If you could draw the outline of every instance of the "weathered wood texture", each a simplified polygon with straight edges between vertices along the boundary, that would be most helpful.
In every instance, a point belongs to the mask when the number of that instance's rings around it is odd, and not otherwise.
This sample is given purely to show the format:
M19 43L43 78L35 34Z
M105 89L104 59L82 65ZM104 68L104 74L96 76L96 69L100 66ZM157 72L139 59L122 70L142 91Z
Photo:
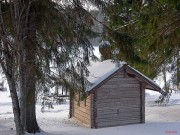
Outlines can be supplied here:
M140 83L141 87L140 85L141 93L141 123L145 123L145 87L146 87L144 83Z
M86 104L82 100L79 105L76 100L74 100L73 105L73 116L80 121L85 124L92 128L97 128L115 126L131 124L140 123L144 123L145 121L145 107L144 103L145 97L145 85L139 80L132 76L127 75L124 70L120 70L107 79L102 82L96 89L91 92L90 93L86 100Z
M94 121L96 122L96 128L123 125L129 124L140 123L143 121L143 113L140 111L143 111L142 103L144 99L140 96L144 95L141 92L140 86L141 86L139 81L136 78L130 77L126 74L125 76L123 72L123 70L121 70L113 76L108 80L103 83L96 91L97 92L96 96L96 109L95 107L96 113L97 113Z
M74 117L78 120L85 124L87 127L91 127L91 116L90 109L91 111L90 102L90 96L88 96L86 100L80 101L76 100L78 99L78 94L77 94L73 101L73 117Z

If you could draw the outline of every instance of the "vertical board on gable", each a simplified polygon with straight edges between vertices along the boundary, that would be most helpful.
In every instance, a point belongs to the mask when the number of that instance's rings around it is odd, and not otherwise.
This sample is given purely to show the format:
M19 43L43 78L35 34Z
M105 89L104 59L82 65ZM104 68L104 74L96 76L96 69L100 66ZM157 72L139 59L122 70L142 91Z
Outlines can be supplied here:
M96 95L96 116L95 120L97 129L99 127L105 127L123 125L130 124L141 123L142 119L142 99L142 95L140 87L140 83L137 79L124 74L124 73L123 69L104 82L101 86L96 89L97 94Z

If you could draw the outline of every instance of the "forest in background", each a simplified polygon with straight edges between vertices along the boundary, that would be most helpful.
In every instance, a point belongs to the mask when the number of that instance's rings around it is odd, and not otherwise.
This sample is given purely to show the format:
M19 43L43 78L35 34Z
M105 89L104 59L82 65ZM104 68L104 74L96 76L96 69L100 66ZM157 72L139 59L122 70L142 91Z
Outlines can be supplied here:
M172 90L179 90L180 76L179 67L179 58L180 52L179 48L180 24L180 1L156 0L135 1L129 0L112 0L108 1L98 0L69 0L64 3L60 1L42 0L44 1L32 0L0 0L0 62L1 68L7 80L13 104L13 110L17 135L24 135L26 131L30 133L35 133L40 131L36 119L35 107L36 93L38 91L47 92L49 87L57 85L62 86L69 90L71 99L75 91L81 91L85 97L85 88L87 81L88 72L87 67L91 60L98 61L93 52L93 45L89 40L98 37L101 39L99 49L102 56L101 60L110 59L117 61L125 61L152 79L161 73L164 81L164 91L169 92ZM89 5L96 8L94 9L102 13L104 19L100 20L93 15L91 10L85 7ZM94 23L98 23L102 25L102 32L93 30ZM167 71L171 74L170 80L167 80Z

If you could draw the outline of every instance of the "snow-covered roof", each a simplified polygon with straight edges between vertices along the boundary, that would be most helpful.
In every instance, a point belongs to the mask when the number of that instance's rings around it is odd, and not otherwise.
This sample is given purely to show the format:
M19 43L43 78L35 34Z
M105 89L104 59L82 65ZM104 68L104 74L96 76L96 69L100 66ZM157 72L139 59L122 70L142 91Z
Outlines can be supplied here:
M106 60L102 62L93 62L92 61L91 66L88 67L88 69L90 73L88 78L87 78L90 83L87 87L86 90L86 91L90 91L111 75L121 68L122 68L124 64L127 64L124 62L115 63L110 60ZM146 87L147 89L151 89L157 91L158 91L163 94L164 94L160 87L152 80L147 77L143 74L137 70L128 65L126 66L127 70L131 71L135 76L147 84Z
M125 62L114 63L110 60L106 60L102 62L93 62L92 61L91 66L88 67L88 69L90 73L88 78L87 78L90 83L91 83L87 88L86 90L88 91L94 88L95 87L109 76L115 72L122 67L125 63Z

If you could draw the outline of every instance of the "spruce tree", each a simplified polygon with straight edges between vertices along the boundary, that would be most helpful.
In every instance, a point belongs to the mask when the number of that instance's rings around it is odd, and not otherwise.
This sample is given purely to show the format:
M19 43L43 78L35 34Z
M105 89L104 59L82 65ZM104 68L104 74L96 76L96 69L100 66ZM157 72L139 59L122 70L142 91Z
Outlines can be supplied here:
M162 70L164 65L172 64L172 60L175 56L175 59L179 59L179 30L180 32L179 23L179 7L180 3L177 1L170 1L166 0L162 1L158 0L132 1L114 1L110 4L108 6L106 23L109 27L105 26L106 30L106 34L105 38L111 43L107 46L103 45L100 50L104 58L108 56L116 60L124 60L139 70L143 73L151 78L156 77ZM179 67L177 63L177 69L176 76L177 80L176 84L179 85Z
M35 92L37 87L40 86L46 88L50 85L57 84L64 85L73 92L73 90L81 90L83 84L81 75L89 74L86 67L89 64L90 58L95 58L93 52L93 48L89 41L90 38L93 38L95 33L91 29L93 24L92 17L88 11L84 9L82 1L77 0L69 1L70 3L64 4L48 0L39 1L19 0L7 1L5 0L0 2L0 38L1 42L0 46L1 50L1 56L0 63L8 82L13 104L13 109L17 135L25 135L25 130L30 133L34 133L39 131L39 128L37 124L35 110ZM102 1L89 1L86 2L95 2L95 4L102 4ZM19 90L19 97L18 99L17 90Z

